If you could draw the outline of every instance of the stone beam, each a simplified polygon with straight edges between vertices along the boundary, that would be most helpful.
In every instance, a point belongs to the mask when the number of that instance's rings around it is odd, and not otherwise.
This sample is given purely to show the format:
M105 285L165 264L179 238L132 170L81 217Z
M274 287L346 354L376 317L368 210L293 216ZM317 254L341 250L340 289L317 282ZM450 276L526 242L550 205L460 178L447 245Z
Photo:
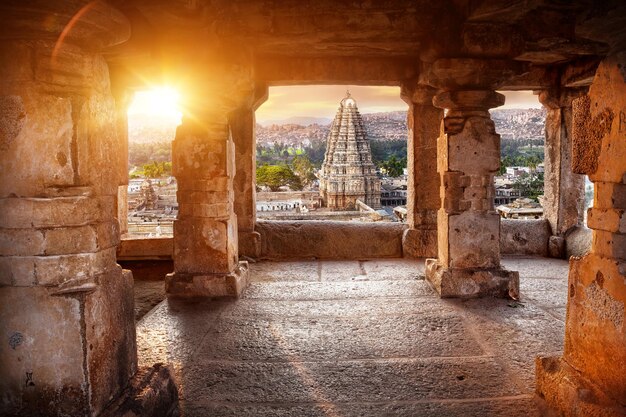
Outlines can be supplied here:
M626 410L626 321L625 316L626 288L626 144L624 137L626 130L626 85L623 69L626 65L626 52L605 59L600 65L588 94L573 102L573 164L575 172L588 174L595 187L594 206L589 211L588 224L594 234L590 253L581 258L572 258L570 262L569 285L564 352L562 357L537 358L537 393L562 416L623 416Z
M504 104L504 96L489 90L458 90L439 93L433 100L435 106L448 110L441 126L437 152L439 173L441 177L440 195L442 205L438 212L438 258L426 260L426 276L442 297L459 297L463 298L489 296L518 298L519 278L518 273L505 270L500 265L500 217L493 208L494 176L500 165L500 138L487 110Z
M418 59L406 57L402 58L371 58L349 57L323 58L304 58L295 56L274 56L258 56L255 61L255 74L256 80L271 85L331 84L387 85L400 85L401 81L418 77Z
M407 221L409 228L403 233L403 256L418 257L432 257L437 255L437 211L440 205L439 189L440 185L440 179L437 170L437 139L444 111L433 106L432 101L435 92L433 88L406 83L401 86L401 97L409 106L407 117L408 130L407 153L408 172Z

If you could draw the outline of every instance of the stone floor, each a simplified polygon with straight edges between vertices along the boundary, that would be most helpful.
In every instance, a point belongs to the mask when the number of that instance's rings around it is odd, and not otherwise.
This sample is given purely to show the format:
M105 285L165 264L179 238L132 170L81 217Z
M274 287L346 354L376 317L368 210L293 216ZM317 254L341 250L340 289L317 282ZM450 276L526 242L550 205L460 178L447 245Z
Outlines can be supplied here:
M190 302L164 300L138 323L138 347L141 365L163 362L171 364L179 386L182 416L291 416L295 417L412 416L538 416L539 412L533 400L535 355L560 354L563 344L568 265L566 261L540 258L507 258L502 262L506 267L520 272L522 302L489 299L464 301L439 299L423 277L423 261L393 260L284 262L265 262L251 265L252 283L241 300Z

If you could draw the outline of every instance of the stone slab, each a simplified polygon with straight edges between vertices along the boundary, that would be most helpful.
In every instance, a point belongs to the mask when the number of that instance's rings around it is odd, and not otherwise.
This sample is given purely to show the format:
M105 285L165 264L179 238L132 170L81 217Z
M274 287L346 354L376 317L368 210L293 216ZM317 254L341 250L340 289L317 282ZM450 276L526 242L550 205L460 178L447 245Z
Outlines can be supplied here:
M263 262L249 263L249 277L251 282L266 282L289 281L319 281L321 265L316 261L287 262L276 262L267 261Z
M401 359L362 361L305 362L292 357L290 362L271 363L265 362L226 362L198 360L188 363L181 364L181 377L178 381L186 397L209 398L214 401L251 402L298 402L307 403L318 402L403 401L409 400L462 399L519 395L521 390L510 383L506 370L494 358L466 358L462 361L447 359Z
M463 321L458 315L424 314L414 313L401 318L397 316L325 317L307 317L263 319L251 317L221 317L220 322L207 333L197 351L195 357L215 360L271 362L289 361L293 358L304 358L308 361L328 361L352 359L449 357L482 356L484 352L465 328Z
M425 282L416 280L409 283L400 281L350 282L318 283L284 282L274 282L261 285L253 282L241 298L245 299L301 300L357 299L362 298L431 296L434 292Z
M439 417L443 416L456 417L537 417L541 415L534 400L528 396L512 397L507 397L485 401L467 401L459 402L437 401L421 402L417 401L369 402L348 403L330 402L325 403L319 402L303 404L266 404L252 403L246 404L236 403L210 403L189 405L184 407L184 415L190 417L202 417L209 415L216 417L323 417L333 416L352 417L376 416L399 417Z
M520 280L530 277L537 278L553 278L566 280L569 272L569 264L567 260L536 257L518 257L508 256L501 259L501 264L507 269L520 272Z

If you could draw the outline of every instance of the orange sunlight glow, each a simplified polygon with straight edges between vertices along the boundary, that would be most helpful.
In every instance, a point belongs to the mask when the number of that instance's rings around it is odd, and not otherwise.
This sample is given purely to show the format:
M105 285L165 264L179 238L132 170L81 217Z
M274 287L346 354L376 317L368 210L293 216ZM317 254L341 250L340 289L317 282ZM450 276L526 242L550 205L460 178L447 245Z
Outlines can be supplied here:
M133 100L128 109L128 115L140 115L175 121L178 126L182 121L182 109L180 105L180 101L181 97L179 92L175 89L170 87L158 87L148 90L135 92Z

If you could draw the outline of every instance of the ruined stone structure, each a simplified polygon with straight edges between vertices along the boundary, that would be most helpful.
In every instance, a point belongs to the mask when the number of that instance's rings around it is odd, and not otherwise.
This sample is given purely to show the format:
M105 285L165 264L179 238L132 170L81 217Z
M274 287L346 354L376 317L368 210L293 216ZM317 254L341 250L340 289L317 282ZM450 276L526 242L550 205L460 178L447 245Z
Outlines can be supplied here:
M155 84L172 84L183 93L185 114L173 144L173 171L178 183L179 214L174 226L173 249L174 271L167 277L167 290L172 298L238 296L246 288L248 268L238 255L269 258L409 256L428 258L427 278L444 297L518 296L518 282L525 278L500 266L501 242L519 241L521 230L506 232L493 208L493 174L497 169L499 138L487 110L505 103L499 90L534 90L548 109L546 136L546 220L541 227L542 247L558 257L572 230L580 226L580 175L587 174L595 184L595 202L588 216L594 239L590 254L571 260L564 355L537 360L537 395L547 406L566 416L623 416L626 408L626 140L626 4L618 0L576 2L479 0L354 2L207 1L176 2L56 0L3 1L0 10L0 288L0 415L116 415L110 408L125 403L120 396L146 388L138 397L168 410L159 399L175 400L171 384L160 383L161 390L148 387L151 376L168 375L162 368L138 371L131 275L116 264L116 251L124 225L118 207L128 180L126 108L134 91ZM343 84L399 86L409 107L407 228L335 223L256 222L254 198L254 111L267 97L268 85Z
M320 193L324 206L334 210L355 210L357 199L375 209L380 208L381 181L378 177L372 160L370 147L364 124L355 101L348 92L345 98L340 102L340 106L330 128L328 136L325 157L320 173Z

